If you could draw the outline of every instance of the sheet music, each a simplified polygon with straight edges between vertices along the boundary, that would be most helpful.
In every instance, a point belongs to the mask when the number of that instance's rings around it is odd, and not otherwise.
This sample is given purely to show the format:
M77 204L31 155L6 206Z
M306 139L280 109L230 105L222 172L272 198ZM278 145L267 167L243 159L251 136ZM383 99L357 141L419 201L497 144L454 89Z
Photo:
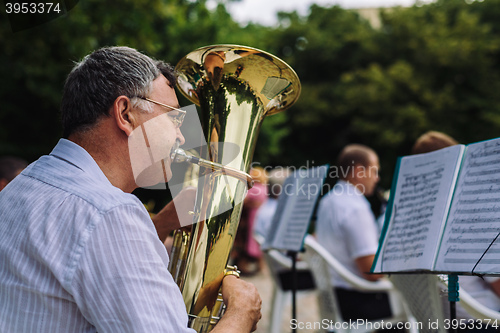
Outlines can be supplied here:
M499 234L500 230L500 138L468 145L456 189L436 266L436 271L469 272L473 271L479 273L500 273L500 247L497 240L492 245L476 267L476 264Z
M298 170L283 183L283 190L278 200L278 204L277 209L272 221L269 234L266 238L263 249L271 248L298 252L302 250L303 242L305 236L318 198L321 192L322 186L329 166L327 165L303 170Z
M392 208L389 218L390 222L381 250L378 256L374 272L389 272L422 269L431 269L437 250L437 245L447 213L452 194L452 190L459 167L458 162L462 155L465 146L458 145L430 153L410 156L401 159Z

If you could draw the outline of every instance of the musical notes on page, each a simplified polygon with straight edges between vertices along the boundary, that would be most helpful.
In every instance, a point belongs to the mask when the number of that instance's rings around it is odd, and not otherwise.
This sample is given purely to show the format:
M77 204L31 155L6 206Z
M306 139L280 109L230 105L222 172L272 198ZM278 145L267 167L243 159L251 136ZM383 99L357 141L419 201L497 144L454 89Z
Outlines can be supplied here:
M500 246L497 240L500 232L500 139L470 144L465 155L461 172L457 184L454 198L451 205L448 221L444 234L435 270L471 273L500 273Z
M328 165L321 166L308 169L299 169L283 183L283 190L278 200L278 205L275 214L271 223L269 234L266 238L262 248L267 249L271 248L298 252L302 249L303 241L308 229L311 218L324 181L328 171Z
M392 206L387 220L388 226L383 243L378 255L374 272L406 271L420 269L431 269L437 250L437 245L448 210L452 195L452 191L458 171L458 162L461 158L465 146L455 146L431 153L404 157L400 161L397 181L392 200Z

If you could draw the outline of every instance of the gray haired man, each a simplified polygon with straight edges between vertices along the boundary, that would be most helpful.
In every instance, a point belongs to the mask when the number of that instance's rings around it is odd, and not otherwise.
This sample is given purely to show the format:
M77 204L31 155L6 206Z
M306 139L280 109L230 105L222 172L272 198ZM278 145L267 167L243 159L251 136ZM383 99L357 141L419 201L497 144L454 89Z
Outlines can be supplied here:
M60 140L50 155L42 157L23 171L0 195L0 332L192 332L187 326L187 313L179 290L167 269L169 259L162 241L172 229L179 227L179 220L175 210L181 214L193 207L193 195L187 191L180 194L183 207L168 205L152 221L143 205L131 192L137 187L131 164L128 139L134 130L156 117L168 118L160 138L151 138L164 144L168 152L176 142L185 142L180 129L182 115L174 89L175 79L173 70L169 65L152 59L133 49L125 47L111 47L97 50L77 64L67 78L61 104L64 139ZM249 332L255 329L260 316L261 301L255 287L231 275L224 279L222 290L228 310L212 332ZM150 173L146 181L154 182L172 177L168 157L159 171Z

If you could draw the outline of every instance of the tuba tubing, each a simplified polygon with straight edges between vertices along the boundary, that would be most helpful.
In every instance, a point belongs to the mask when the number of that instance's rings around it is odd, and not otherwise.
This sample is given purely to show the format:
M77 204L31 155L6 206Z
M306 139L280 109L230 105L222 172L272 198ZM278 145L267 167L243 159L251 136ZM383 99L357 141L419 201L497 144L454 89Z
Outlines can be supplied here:
M209 169L213 172L220 172L220 174L230 176L239 179L247 184L248 189L252 188L254 183L253 178L247 173L240 170L236 169L216 163L187 154L182 148L175 149L171 155L171 158L174 163L186 162L200 166Z
M228 262L241 215L243 200L252 182L249 171L261 123L266 116L280 112L291 106L299 98L301 86L298 77L291 67L280 59L266 52L253 48L235 45L214 45L200 48L188 54L177 63L178 82L177 86L181 93L198 106L198 111L206 142L206 151L199 151L200 158L189 156L178 149L173 152L177 157L171 160L186 161L200 165L196 200L191 231L177 230L174 235L174 242L170 259L169 270L179 286L187 309L189 320L188 326L201 333L210 331L219 319L223 308L219 292L223 277L228 274ZM224 148L220 143L235 143L240 149L237 157L226 163Z

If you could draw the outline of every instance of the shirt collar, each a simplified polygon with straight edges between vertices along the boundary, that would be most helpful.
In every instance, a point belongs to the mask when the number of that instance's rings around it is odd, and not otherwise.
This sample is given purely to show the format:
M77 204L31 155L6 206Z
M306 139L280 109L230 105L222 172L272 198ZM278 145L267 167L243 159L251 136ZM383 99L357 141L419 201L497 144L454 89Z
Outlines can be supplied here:
M84 148L73 142L69 140L65 139L60 139L58 143L54 148L50 154L50 155L63 160L71 164L90 175L90 177L95 178L98 180L107 182L107 183L111 184L96 162L93 158Z

